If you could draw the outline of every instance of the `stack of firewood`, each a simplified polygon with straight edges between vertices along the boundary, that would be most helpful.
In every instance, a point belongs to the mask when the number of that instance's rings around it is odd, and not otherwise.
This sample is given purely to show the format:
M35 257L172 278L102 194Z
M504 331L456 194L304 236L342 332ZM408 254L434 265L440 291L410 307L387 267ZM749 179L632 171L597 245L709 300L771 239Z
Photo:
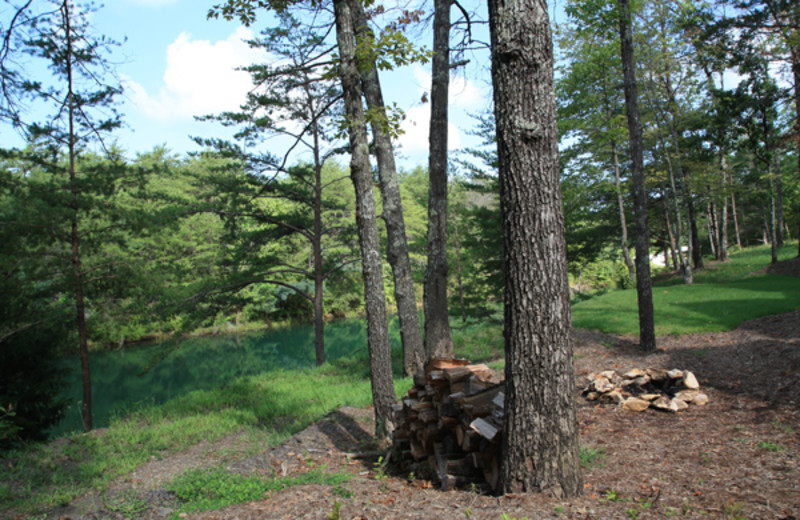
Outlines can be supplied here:
M400 454L400 461L406 470L420 476L428 476L445 490L474 485L494 490L498 483L503 422L504 385L501 379L485 364L469 364L467 360L435 359L430 362L426 374L414 376L414 385L408 392L407 396L394 406L395 422L394 442L395 452Z

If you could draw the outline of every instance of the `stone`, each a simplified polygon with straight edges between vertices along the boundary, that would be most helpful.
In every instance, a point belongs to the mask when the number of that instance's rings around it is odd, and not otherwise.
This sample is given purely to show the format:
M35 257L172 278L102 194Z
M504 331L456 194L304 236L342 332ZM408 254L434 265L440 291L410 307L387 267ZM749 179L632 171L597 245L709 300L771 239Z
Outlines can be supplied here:
M669 378L674 379L682 379L684 376L684 371L679 369L671 369L666 371Z
M688 404L682 400L675 398L673 398L670 402L670 407L675 411L679 411L688 408Z
M654 408L664 411L671 412L675 412L676 410L671 404L671 400L663 396L661 396L654 400L652 404Z
M699 384L694 374L690 371L686 370L683 377L683 384L686 388L691 390L695 390L699 389Z
M641 376L645 375L645 373L643 370L636 368L633 369L624 374L624 377L628 379L634 379Z
M584 397L589 401L593 401L597 400L600 396L601 394L597 392L587 392Z
M659 398L662 397L658 394L654 394L646 393L648 394L643 394L638 396L638 398L647 401L654 401Z
M618 376L615 370L607 370L599 373L599 377L605 378L606 379L610 381L615 379Z
M620 391L615 389L607 393L604 397L608 399L617 404L622 403L625 399L625 398Z
M652 368L647 368L646 373L652 381L666 381L669 377L667 371L662 369Z
M593 391L601 393L605 393L610 391L614 389L615 387L607 378L603 377L597 377L589 386L590 391Z
M630 397L621 403L621 407L626 410L631 411L640 412L646 409L650 406L650 402L640 399L634 397Z
M706 394L702 393L698 393L697 395L692 402L696 405L701 406L703 406L708 403L709 399L709 398Z
M683 401L689 403L693 402L700 392L697 390L682 390L677 392L674 397Z

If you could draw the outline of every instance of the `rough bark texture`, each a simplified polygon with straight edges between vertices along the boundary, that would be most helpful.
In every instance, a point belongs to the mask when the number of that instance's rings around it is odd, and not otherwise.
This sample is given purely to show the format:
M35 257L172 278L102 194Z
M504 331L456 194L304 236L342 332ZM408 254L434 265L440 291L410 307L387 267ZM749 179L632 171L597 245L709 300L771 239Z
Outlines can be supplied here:
M314 341L315 349L316 365L320 366L325 363L324 330L324 305L323 301L324 283L324 269L322 245L322 235L323 231L322 214L322 162L319 151L319 128L315 120L313 127L315 180L314 187L314 232L312 242L314 269L314 319L315 337ZM316 117L312 99L309 100L311 112Z
M795 131L797 143L797 148L798 172L800 175L800 36L795 40L795 44L791 46L792 68L794 80L795 123ZM800 27L800 12L795 13L795 24ZM800 257L800 224L798 230L798 257Z
M505 424L500 489L505 493L539 491L561 496L579 494L582 489L575 407L566 252L558 164L553 73L553 51L546 1L491 0L489 5L492 46L492 71L496 118L502 216L504 228L506 393L505 400Z
M360 86L360 77L355 50L355 37L349 0L335 0L334 5L338 47L340 55L340 73L348 122L351 151L351 177L355 188L357 211L356 216L362 260L362 267L365 289L365 301L371 382L375 413L376 437L380 440L388 439L391 432L391 408L395 398L391 367L391 351L389 339L376 213L373 191L365 117L363 111Z
M626 107L631 144L633 192L635 220L635 240L638 308L639 314L640 342L642 349L646 351L654 351L656 347L654 324L654 315L649 258L649 239L647 205L647 195L644 178L642 132L639 111L638 91L635 76L635 67L630 18L630 8L628 0L618 0L620 33Z
M423 341L417 306L407 242L401 197L392 143L390 135L384 131L379 121L373 120L371 124L380 182L383 207L383 217L387 231L387 258L392 269L394 280L394 293L397 306L401 337L403 348L403 364L406 375L422 373L424 368L424 352ZM377 69L374 63L359 63L361 74L361 82L368 108L372 111L385 114L385 108ZM351 4L357 36L372 39L363 5L359 0L354 0Z
M429 152L428 255L424 289L425 349L427 359L453 357L453 346L449 324L447 290L448 265L447 260L447 156L448 130L449 52L450 14L451 0L434 0L434 54L432 63L431 112L429 135L430 148Z

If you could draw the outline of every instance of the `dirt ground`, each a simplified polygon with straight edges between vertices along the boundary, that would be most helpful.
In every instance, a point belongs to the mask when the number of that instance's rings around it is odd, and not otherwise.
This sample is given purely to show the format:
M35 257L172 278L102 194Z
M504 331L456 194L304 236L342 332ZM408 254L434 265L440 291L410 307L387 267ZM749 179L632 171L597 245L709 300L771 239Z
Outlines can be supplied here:
M319 485L294 486L253 502L184 517L194 519L340 519L351 520L404 519L500 519L503 513L510 518L639 519L674 517L728 519L800 519L800 311L745 322L736 331L659 338L658 352L646 355L639 351L634 339L581 330L574 331L575 367L579 387L588 373L601 370L657 367L687 369L695 373L711 402L672 414L649 410L639 413L624 411L612 405L593 404L576 395L582 446L601 452L598 462L583 470L584 492L579 498L562 499L536 494L495 497L468 490L441 492L424 481L407 479L408 475L376 473L377 454L369 446L372 425L370 410L342 408L273 450L232 462L228 468L245 474L292 475L325 465L328 471L347 471L353 478L340 489ZM214 444L206 444L152 463L114 482L103 500L89 495L47 518L127 518L124 514L106 506L117 497L138 497L146 502L146 509L128 517L148 519L168 518L179 506L176 497L165 490L165 482L188 468L214 464L214 453L235 450L240 440L233 436Z

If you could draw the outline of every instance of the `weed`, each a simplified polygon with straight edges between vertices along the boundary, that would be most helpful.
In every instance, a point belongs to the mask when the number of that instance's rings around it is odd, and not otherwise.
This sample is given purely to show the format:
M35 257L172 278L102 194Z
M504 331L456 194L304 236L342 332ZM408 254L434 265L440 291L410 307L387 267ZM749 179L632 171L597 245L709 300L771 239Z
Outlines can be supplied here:
M472 509L468 507L464 510L464 514L467 519L471 519L473 515Z
M685 498L682 504L681 505L681 512L684 516L689 514L692 510L692 508L690 502L688 498Z
M675 508L668 506L666 506L664 512L664 516L666 517L679 516L679 511Z
M775 420L771 422L772 426L781 431L788 434L792 434L795 432L794 428L790 425L786 424L779 420Z
M388 464L388 460L385 460L383 456L380 456L377 461L373 465L375 472L375 480L382 481L388 478L386 471Z
M563 506L554 506L554 511L557 516L560 515L563 511L564 510Z
M341 486L335 486L332 491L334 494L343 498L351 498L355 495L351 490L345 487Z
M749 443L749 439L744 437L734 437L734 439L733 440L738 443L745 444Z
M333 510L332 512L328 514L328 520L341 520L340 511L343 502L337 501L334 502Z
M501 516L501 520L528 520L528 517L524 517L520 519L518 519L511 517L507 514L506 513L502 513Z
M596 449L583 446L581 446L579 456L581 465L586 468L589 469L595 466L602 466L602 459L604 456L604 448L598 448Z
M601 500L613 502L617 502L626 500L614 489L607 489L601 498Z
M783 445L766 441L762 441L758 443L758 447L759 447L767 451L774 452L778 452L783 451L786 449Z
M108 510L123 516L123 517L132 519L139 518L142 512L146 509L147 505L146 501L138 496L134 490L127 490L114 497L107 497L105 493L102 494L103 503Z
M744 506L744 502L734 502L732 499L727 502L722 506L721 510L724 515L726 519L733 520L745 520L748 518L742 514L742 511Z
M640 512L638 507L634 507L636 508L630 508L626 510L626 512L628 516L631 520L635 520L640 516L641 512Z

